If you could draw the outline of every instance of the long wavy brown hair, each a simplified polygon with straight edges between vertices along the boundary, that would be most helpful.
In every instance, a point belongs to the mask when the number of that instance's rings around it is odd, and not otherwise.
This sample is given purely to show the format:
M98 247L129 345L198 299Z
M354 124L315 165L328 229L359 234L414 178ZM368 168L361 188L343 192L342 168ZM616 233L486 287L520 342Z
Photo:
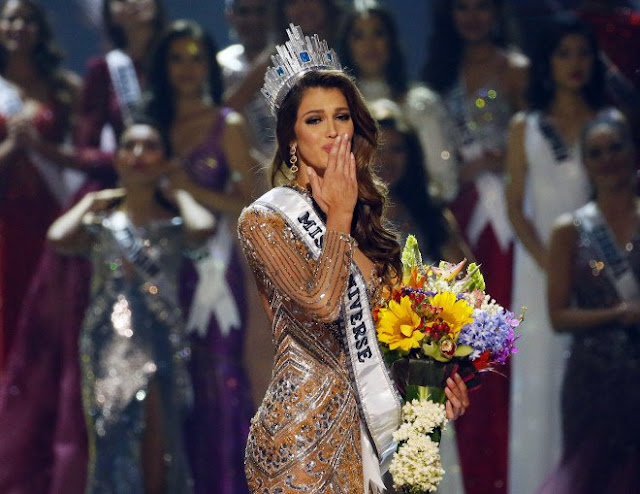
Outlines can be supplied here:
M360 250L372 261L386 266L385 276L387 280L401 273L400 248L396 236L386 225L384 214L387 197L387 188L373 171L375 153L379 143L379 126L370 113L361 94L352 79L344 73L336 70L316 70L305 73L286 97L277 114L276 133L277 149L270 168L271 185L280 185L288 174L289 144L296 139L294 128L300 103L306 91L311 88L339 89L347 100L354 127L354 134L352 140L352 150L356 159L356 169L358 185L358 197L353 216L351 234L358 243Z

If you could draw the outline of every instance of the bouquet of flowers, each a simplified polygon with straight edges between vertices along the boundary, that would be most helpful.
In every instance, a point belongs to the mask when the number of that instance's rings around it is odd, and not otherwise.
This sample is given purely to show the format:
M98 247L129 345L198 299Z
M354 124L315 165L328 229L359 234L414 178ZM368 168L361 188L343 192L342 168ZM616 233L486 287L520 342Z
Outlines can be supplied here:
M478 371L493 370L495 365L505 363L511 354L515 353L515 329L522 319L498 304L484 290L486 286L478 265L471 263L465 268L466 260L456 265L442 262L437 266L423 265L416 238L409 235L402 256L403 271L401 283L383 296L383 301L374 310L378 340L405 403L402 410L403 423L393 436L399 446L389 466L395 488L412 494L435 491L444 474L441 464L439 450L440 435L446 424L444 387L446 378L458 372L471 389L479 384Z

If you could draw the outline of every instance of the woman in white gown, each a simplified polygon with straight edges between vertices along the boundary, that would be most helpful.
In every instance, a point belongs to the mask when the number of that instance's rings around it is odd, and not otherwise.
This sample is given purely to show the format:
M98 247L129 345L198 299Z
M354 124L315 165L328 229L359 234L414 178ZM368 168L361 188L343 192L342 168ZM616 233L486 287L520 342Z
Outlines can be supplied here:
M510 493L529 494L535 491L558 459L561 446L559 394L567 353L567 339L552 332L547 310L545 285L549 239L553 222L559 215L573 210L588 202L591 193L588 178L581 161L577 143L582 126L592 118L602 104L603 73L595 40L586 26L575 17L563 16L552 20L537 57L533 61L530 85L530 112L518 114L512 119L508 143L507 160L508 180L506 190L510 219L517 237L514 267L513 308L519 311L523 306L527 308L519 350L512 363L509 465Z

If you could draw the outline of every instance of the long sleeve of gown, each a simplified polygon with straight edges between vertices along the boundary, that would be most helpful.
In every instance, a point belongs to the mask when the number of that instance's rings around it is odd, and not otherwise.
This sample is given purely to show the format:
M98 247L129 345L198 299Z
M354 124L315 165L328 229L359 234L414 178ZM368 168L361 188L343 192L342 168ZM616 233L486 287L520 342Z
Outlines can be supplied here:
M321 255L317 260L313 259L282 217L277 214L251 207L244 210L239 220L238 231L245 255L255 275L259 285L280 295L284 303L293 309L297 309L316 321L330 322L338 318L342 296L346 289L355 241L348 235L330 230L325 233Z

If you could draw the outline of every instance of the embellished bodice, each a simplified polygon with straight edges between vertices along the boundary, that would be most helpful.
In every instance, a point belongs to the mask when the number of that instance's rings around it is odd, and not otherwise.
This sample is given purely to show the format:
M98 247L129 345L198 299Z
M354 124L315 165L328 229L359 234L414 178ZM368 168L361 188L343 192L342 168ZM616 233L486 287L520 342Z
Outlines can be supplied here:
M345 290L352 258L353 241L350 237L331 231L325 233L322 255L315 261L281 215L252 204L240 217L238 229L244 252L254 273L270 319L276 351L271 382L261 406L253 419L246 452L245 467L251 492L278 493L311 492L317 493L362 492L363 484L361 459L360 422L356 398L350 382L346 350L343 345L339 319L341 297Z
M453 121L454 140L459 151L464 159L473 159L473 155L467 158L466 153L472 154L476 152L473 146L483 149L501 150L505 148L509 121L513 112L507 92L500 81L496 78L475 91L469 91L460 79L444 96L444 102Z
M132 267L124 257L113 232L121 227L122 221L127 221L124 213L117 211L102 217L96 217L94 222L87 225L87 229L94 237L91 257L93 265L92 295L104 289L106 291L135 290L142 286L148 281ZM158 266L162 266L165 292L153 294L172 302L177 300L177 278L183 254L183 222L178 216L170 220L161 220L153 222L145 226L133 227L145 247L146 253Z
M604 308L611 307L620 301L615 288L603 271L603 259L600 259L594 247L592 238L582 226L579 218L575 218L574 223L578 232L577 250L574 260L573 292L577 306L587 308ZM640 224L631 241L623 246L618 246L621 252L627 259L636 279L640 281Z

